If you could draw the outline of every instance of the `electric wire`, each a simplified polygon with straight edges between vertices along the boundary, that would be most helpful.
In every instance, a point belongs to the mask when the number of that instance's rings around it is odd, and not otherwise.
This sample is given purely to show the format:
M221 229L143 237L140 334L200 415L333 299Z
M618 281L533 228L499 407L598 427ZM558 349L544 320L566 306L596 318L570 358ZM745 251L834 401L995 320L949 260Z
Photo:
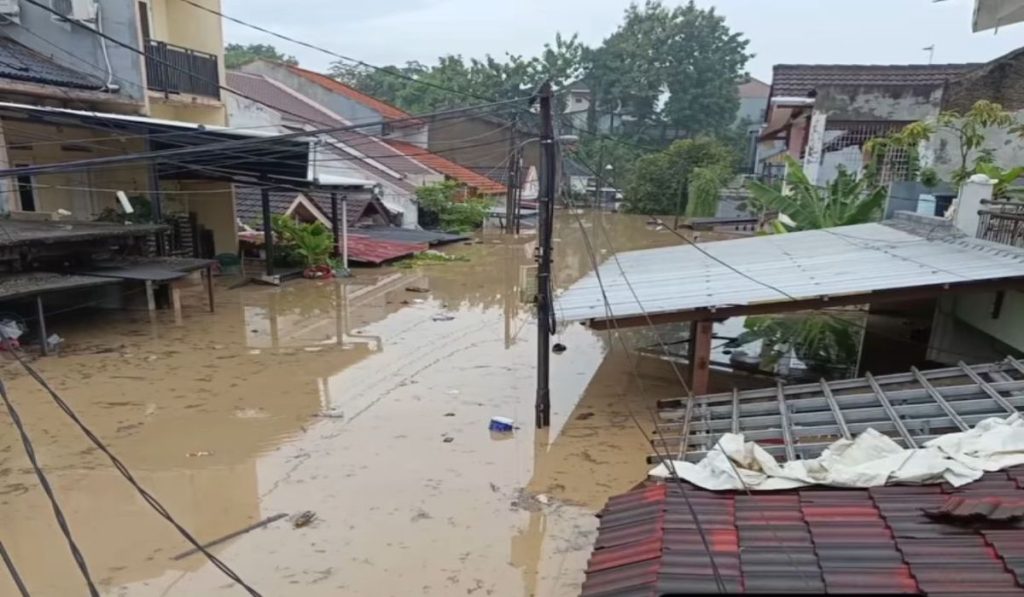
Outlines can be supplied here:
M614 327L616 336L619 340L625 354L629 355L629 350L622 336L621 330L613 318L612 308L600 274L595 250L581 217L568 196L563 195L564 200L575 217L584 239L586 249L598 282L606 312ZM619 268L623 279L630 287L635 299L648 320L648 325L666 356L670 355L669 350L629 282L627 274L617 260L615 248L612 243L612 237L600 218L597 218L597 225L604 234L606 241ZM627 409L634 423L651 446L660 462L678 484L681 492L686 492L670 455L663 458L655 442L648 436L627 402ZM805 575L803 568L798 565L774 528L767 519L763 511L758 510L764 523L771 531L793 569L799 572L801 579L812 590L814 586ZM643 380L639 373L637 355L637 359L629 359L634 377L655 428L658 428L657 417L651 408ZM695 400L695 395L675 362L669 358L669 363L689 400ZM726 455L737 478L748 495L752 497L751 491L734 464ZM612 328L608 327L608 341L612 344ZM688 508L691 508L691 515L696 522L696 516L687 499ZM691 362L691 367L697 366Z
M746 279L767 289L775 291L790 301L800 300L773 285L762 281L750 275L709 252L702 246L664 222L661 218L652 214L647 214L665 229L688 244L707 257ZM981 355L971 353L961 352L951 348L941 347L928 343L924 343L901 337L882 333L876 330L870 333L906 344L914 345L971 358L986 358ZM827 309L813 311L843 325L859 329L864 332L868 332L868 326L833 314ZM577 156L572 157L596 176L596 170L588 163ZM617 192L622 192L613 186Z
M12 581L17 589L21 597L31 597L14 563L2 541L0 541L0 559L2 559L11 577Z
M226 576L245 590L253 597L261 597L259 593L249 585L228 566L208 550L186 529L177 521L158 499L141 486L126 466L91 430L68 404L24 358L0 329L0 336L7 350L27 373L45 390L57 405L75 424L92 444L106 455L116 469L154 511L168 522L200 553ZM11 406L4 392L3 397L10 411ZM12 420L16 411L11 410ZM98 591L93 594L99 596Z
M99 597L99 592L92 578L84 557L73 537L65 515L47 478L38 460L31 440L17 410L14 406L6 390L4 383L0 379L0 397L3 401L13 423L18 431L24 450L32 468L50 504L59 528L67 543L72 556L84 580L91 597ZM7 351L14 351L14 347L2 330L0 330L0 339Z

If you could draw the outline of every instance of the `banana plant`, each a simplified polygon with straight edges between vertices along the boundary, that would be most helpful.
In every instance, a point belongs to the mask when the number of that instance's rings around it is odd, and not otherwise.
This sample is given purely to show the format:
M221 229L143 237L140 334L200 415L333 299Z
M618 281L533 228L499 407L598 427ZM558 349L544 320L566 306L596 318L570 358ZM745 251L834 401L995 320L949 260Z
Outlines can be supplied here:
M754 207L763 213L777 214L769 224L776 232L818 229L864 223L874 221L880 216L887 197L887 189L841 170L835 180L824 187L817 186L808 179L799 163L790 156L786 156L787 169L786 188L780 189L755 181L748 181L748 187L753 197L751 202Z

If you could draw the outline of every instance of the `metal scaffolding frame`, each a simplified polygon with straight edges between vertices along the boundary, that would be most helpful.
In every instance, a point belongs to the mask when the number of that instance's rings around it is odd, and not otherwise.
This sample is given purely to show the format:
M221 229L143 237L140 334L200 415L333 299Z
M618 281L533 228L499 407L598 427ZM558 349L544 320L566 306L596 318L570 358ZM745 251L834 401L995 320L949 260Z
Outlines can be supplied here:
M910 372L876 377L870 374L862 378L788 386L780 382L772 388L699 396L692 400L666 400L659 403L658 447L675 453L681 459L698 462L710 451L723 433L743 433L746 440L757 442L771 454L789 460L815 458L831 443L842 438L850 439L871 427L906 447L916 449L932 438L948 433L967 430L986 418L1014 414L1024 406L1024 362L1009 356L1003 362L975 365L960 362L956 367L924 371L913 368Z

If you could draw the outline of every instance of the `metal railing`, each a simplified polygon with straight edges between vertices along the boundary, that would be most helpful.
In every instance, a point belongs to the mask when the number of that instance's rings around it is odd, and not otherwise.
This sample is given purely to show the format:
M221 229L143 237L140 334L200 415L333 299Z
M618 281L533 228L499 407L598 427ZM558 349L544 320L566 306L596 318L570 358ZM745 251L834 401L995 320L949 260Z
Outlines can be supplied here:
M1016 201L991 201L982 201L983 209L979 211L979 223L977 237L981 239L1017 247L1024 248L1024 203Z
M189 94L220 99L219 76L219 67L216 55L198 51L155 40L145 40L148 89L168 94Z

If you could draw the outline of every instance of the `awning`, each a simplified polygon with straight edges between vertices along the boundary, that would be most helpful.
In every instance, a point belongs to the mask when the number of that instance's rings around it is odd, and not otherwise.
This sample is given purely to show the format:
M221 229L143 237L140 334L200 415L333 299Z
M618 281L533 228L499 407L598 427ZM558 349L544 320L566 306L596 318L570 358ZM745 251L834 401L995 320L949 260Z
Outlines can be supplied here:
M976 0L973 23L973 31L978 32L1010 25L1024 21L1024 0Z
M272 139L279 134L253 129L236 129L130 115L65 109L6 102L0 102L0 118L6 121L21 121L72 127L85 127L110 133L137 136L150 135L149 152L211 145L210 152L198 152L158 159L160 177L167 179L220 179L229 180L240 177L267 177L280 180L308 181L310 154L313 140L309 138L292 138L257 144L258 139ZM250 141L247 145L236 150L211 146L230 141Z
M604 325L614 320L618 326L646 325L649 319L655 323L716 319L741 315L774 313L895 300L933 297L949 291L998 289L1024 286L1024 250L968 237L955 229L947 220L900 212L893 221L722 241L621 253L598 268L611 311L607 312L598 278L591 272L556 299L556 312L563 321L585 321Z

